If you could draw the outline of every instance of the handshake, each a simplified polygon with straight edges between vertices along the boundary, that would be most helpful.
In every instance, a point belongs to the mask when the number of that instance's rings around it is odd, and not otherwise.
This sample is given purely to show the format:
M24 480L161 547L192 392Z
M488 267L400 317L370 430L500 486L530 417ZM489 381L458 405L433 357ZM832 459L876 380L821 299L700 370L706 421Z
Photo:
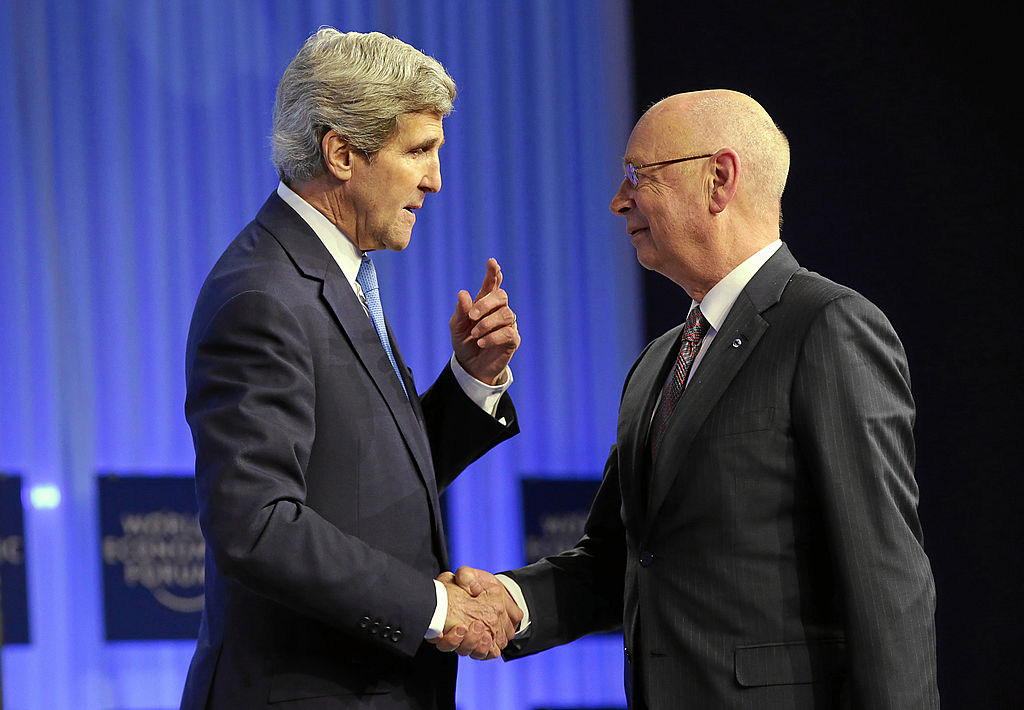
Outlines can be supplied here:
M515 636L517 628L523 617L523 613L500 580L490 573L468 567L461 567L454 573L445 571L436 579L445 586L448 596L448 612L442 635L430 640L439 650L447 652L455 651L461 655L468 655L477 660L487 660L497 658L510 640Z

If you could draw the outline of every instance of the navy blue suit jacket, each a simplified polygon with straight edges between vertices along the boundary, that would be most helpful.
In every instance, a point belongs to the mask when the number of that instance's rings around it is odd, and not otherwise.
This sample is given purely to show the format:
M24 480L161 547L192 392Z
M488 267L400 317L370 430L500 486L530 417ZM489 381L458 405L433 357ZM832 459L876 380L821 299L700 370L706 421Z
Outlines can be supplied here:
M234 708L454 708L455 658L422 641L436 603L432 578L449 567L437 496L463 468L498 442L518 432L515 414L507 394L498 407L504 426L465 397L448 366L422 398L393 338L392 345L412 401L406 397L373 327L335 261L308 225L275 192L214 266L199 295L188 338L186 416L193 433L200 518L206 542L206 600L199 641L184 692L182 710Z

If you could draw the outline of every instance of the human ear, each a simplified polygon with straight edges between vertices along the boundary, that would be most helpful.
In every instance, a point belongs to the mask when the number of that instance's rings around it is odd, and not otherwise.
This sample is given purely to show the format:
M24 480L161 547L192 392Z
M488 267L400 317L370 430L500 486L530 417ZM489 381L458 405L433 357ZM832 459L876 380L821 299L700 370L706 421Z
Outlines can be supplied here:
M321 141L321 145L326 169L336 178L343 181L350 179L352 171L352 163L355 151L348 141L332 129L326 132Z
M733 150L729 148L723 148L716 152L711 158L711 169L712 173L709 188L710 193L709 208L713 215L723 212L736 194L741 170L741 161L739 155Z

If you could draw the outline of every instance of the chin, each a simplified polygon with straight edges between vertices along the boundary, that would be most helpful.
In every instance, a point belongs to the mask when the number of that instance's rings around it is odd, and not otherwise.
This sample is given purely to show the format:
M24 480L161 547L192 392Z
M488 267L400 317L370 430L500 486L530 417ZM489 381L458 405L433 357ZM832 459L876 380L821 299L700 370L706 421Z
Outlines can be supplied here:
M390 251L399 252L407 248L411 241L411 232L403 234L395 235L388 235L383 241L382 247Z
M636 251L636 255L638 263L647 270L658 271L658 261L655 254L653 254L648 250L641 247Z

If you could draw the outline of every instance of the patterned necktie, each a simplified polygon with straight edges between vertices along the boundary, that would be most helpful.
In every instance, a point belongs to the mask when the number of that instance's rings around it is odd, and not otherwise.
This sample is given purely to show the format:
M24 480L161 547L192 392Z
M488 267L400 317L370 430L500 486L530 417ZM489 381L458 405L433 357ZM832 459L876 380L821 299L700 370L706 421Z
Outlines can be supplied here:
M690 313L684 324L681 345L676 360L663 389L660 405L651 424L651 451L652 461L655 459L670 418L681 395L694 360L700 348L701 342L708 328L708 323L701 312L698 305Z
M379 289L375 269L368 255L364 253L356 279L362 289L371 321L377 333L382 346L407 397L408 393L398 368L397 363L390 345L379 295Z

